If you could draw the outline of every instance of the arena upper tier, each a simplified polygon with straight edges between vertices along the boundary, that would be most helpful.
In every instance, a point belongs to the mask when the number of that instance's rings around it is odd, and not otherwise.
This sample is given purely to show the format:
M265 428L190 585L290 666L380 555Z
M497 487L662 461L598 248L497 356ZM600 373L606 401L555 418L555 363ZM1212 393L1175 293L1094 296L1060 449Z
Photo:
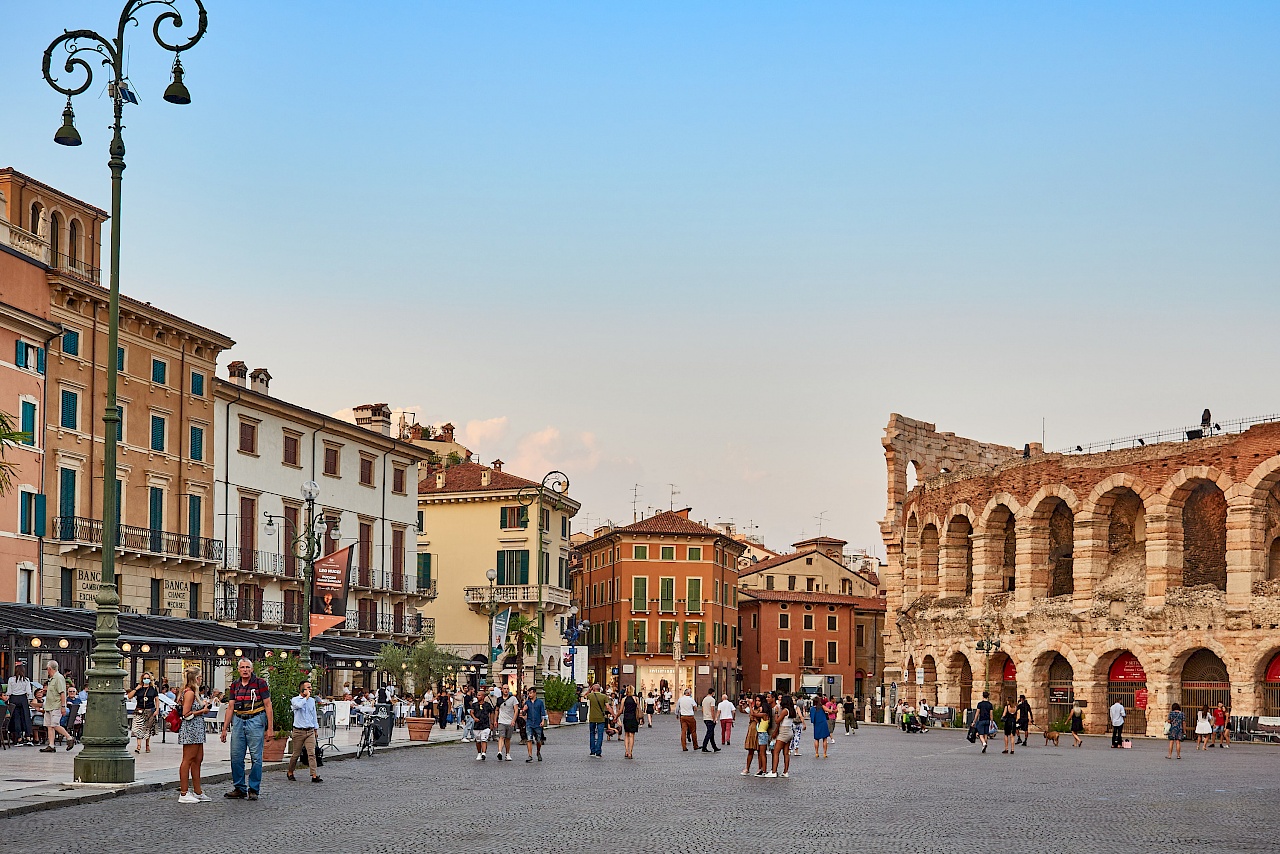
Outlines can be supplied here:
M936 432L934 425L892 414L883 441L888 472L888 513L880 528L888 551L885 685L897 681L900 695L968 709L988 684L994 701L1025 692L1040 724L1063 718L1074 699L1085 701L1088 731L1107 731L1106 708L1118 698L1129 708L1128 732L1158 736L1171 703L1192 707L1224 701L1236 716L1280 714L1280 422L1260 423L1243 432L1087 454L1044 453L1037 444L1019 450ZM998 651L978 651L979 640L999 640ZM914 466L919 483L908 492L908 468Z

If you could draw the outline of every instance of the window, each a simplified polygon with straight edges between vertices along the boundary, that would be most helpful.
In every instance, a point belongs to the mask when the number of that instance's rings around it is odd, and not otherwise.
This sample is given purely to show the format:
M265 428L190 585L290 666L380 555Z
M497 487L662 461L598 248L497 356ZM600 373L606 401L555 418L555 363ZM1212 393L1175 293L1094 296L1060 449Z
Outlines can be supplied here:
M152 363L151 378L153 383L165 385L167 376L167 363L162 360L153 358Z
M813 563L813 558L811 557L807 557L806 560L806 565L812 565Z
M753 630L757 629L757 616L754 612L751 616L751 627Z
M25 445L32 446L36 445L36 434L37 408L34 402L23 400L20 409L20 430L24 435L20 442Z
M150 448L154 451L165 451L165 440L166 420L164 416L152 414L151 419L151 435Z
M417 589L421 590L425 590L429 589L432 579L432 557L430 553L417 553Z
M827 664L838 664L837 642L833 641L829 641L827 644Z
M562 515L560 519L561 525L561 539L568 539L570 534L569 529L569 517Z
M193 371L191 374L191 395L198 397L204 397L204 388L205 378L202 373Z
M647 585L647 577L639 576L633 577L632 610L647 612L648 608Z
M560 556L558 568L558 586L565 589L569 589L569 572L568 559Z
M814 629L814 620L812 614L803 614L803 629L807 631Z
M700 561L702 558L702 551L701 547L689 547L687 550L687 559L691 561Z
M393 467L393 478L392 491L397 494L404 494L406 491L406 472L404 468L400 467Z
M371 523L361 521L358 525L358 545L359 569L362 573L366 573L373 567L373 527ZM366 582L362 580L362 584Z
M117 400L117 411L118 419L116 425L116 439L118 443L123 443L127 434L125 427L125 412L126 408L124 403Z
M809 592L814 592L816 579L809 577L806 580L806 590Z
M674 561L675 557L675 550L674 546L660 546L660 559L664 561Z
M766 590L774 590L774 576L770 575L766 577Z
M674 587L675 579L672 577L662 577L660 580L660 611L667 612L674 612L675 608L674 595Z
M45 536L45 495L22 490L19 494L19 533L37 536Z
M785 613L779 613L779 629L789 629L790 625L789 620L789 614Z
M257 424L251 421L240 419L239 426L238 451L245 453L252 454L257 454L256 442L257 430Z
M189 455L191 460L196 461L203 461L203 451L204 427L194 426L190 426L190 438Z
M647 545L633 545L633 560L648 560L648 549Z
M340 477L340 452L339 448L331 446L326 446L324 450L324 474L329 476Z
M78 429L78 392L62 389L61 394L60 424L62 428L74 430Z
M19 340L16 342L15 361L17 367L33 370L41 374L45 373L46 357L44 349Z
M188 590L188 611L187 615L189 619L198 619L200 615L199 607L200 603L200 588L201 586L199 582L190 582Z
M778 658L779 662L789 662L789 640L785 639L780 639L778 642Z
M299 466L299 460L300 438L296 435L285 433L283 437L283 464L291 466Z
M374 482L374 459L365 455L361 455L359 473L359 481L361 485L369 486L373 486Z
M698 613L702 611L701 578L687 578L687 590L686 613Z
M118 373L123 373L125 370L125 346L118 346L117 351L116 369Z
M528 510L527 508L515 506L516 507L506 507L500 508L500 524L503 529L522 529L527 528L529 523Z
M545 532L550 532L551 528L551 515L550 510L546 508L542 508L540 511L540 520L541 530Z
M788 585L787 589L790 591L796 590L796 576L788 576Z
M63 567L60 573L60 595L58 603L60 607L73 607L75 580L76 569Z
M856 645L860 647L865 646L865 638L864 631L865 627L862 625L857 625L855 628Z
M838 621L836 615L828 615L827 620L827 631L838 631Z
M396 527L392 529L392 541L391 568L393 573L392 590L402 589L401 581L404 571L404 562L406 550L405 545L405 529Z
M497 569L498 575L497 584L502 585L527 585L529 581L529 550L504 550L497 552Z
M68 329L64 331L61 342L61 348L63 353L67 355L79 356L79 332Z
M188 522L189 554L193 557L202 557L200 539L202 535L202 496L193 494L188 496ZM194 600L198 600L198 596L193 596Z

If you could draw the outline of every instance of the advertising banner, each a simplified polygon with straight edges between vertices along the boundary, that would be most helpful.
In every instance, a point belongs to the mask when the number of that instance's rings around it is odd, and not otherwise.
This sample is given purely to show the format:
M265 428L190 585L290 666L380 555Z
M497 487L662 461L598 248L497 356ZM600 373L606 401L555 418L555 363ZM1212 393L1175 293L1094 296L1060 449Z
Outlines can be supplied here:
M327 629L345 623L351 564L354 545L315 560L310 609L310 636L314 637Z

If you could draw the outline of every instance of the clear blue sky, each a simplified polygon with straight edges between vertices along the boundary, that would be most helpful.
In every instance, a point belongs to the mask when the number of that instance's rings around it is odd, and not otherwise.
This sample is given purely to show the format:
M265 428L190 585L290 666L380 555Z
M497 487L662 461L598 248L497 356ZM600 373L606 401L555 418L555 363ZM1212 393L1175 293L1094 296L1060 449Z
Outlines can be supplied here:
M149 23L132 31L131 74L144 104L128 109L124 289L236 338L234 357L271 369L277 394L329 412L372 400L416 408L424 420L462 424L485 460L501 456L532 477L544 466L564 467L592 519L630 520L632 484L644 484L640 505L667 507L671 482L699 518L751 520L774 546L823 529L860 545L876 545L885 502L881 431L891 410L937 422L942 430L1018 445L1039 439L1043 416L1050 448L1186 423L1208 405L1221 418L1279 411L1280 3L728 3L559 4L210 2L210 34L186 58L192 106L163 104L169 55L149 42ZM0 160L106 208L108 101L95 89L77 101L81 149L52 145L62 104L39 76L40 52L62 28L113 28L115 2L7 3L0 66L7 106Z

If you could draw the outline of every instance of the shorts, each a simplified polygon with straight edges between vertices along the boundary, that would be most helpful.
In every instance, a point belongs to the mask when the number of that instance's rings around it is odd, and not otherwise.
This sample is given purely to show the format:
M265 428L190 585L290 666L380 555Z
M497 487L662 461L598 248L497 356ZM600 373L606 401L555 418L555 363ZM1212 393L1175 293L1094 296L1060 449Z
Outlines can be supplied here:
M1223 735L1225 732L1225 726L1213 726L1213 734Z
M516 728L511 724L505 724L499 723L495 730L496 738L501 739L511 739Z
M761 733L757 732L756 737L756 743L758 747L767 747L770 741L768 733Z
M488 741L491 733L489 728L479 729L473 730L473 735L477 743Z
M545 743L545 735L543 727L539 726L528 725L527 730L529 740L539 744Z

